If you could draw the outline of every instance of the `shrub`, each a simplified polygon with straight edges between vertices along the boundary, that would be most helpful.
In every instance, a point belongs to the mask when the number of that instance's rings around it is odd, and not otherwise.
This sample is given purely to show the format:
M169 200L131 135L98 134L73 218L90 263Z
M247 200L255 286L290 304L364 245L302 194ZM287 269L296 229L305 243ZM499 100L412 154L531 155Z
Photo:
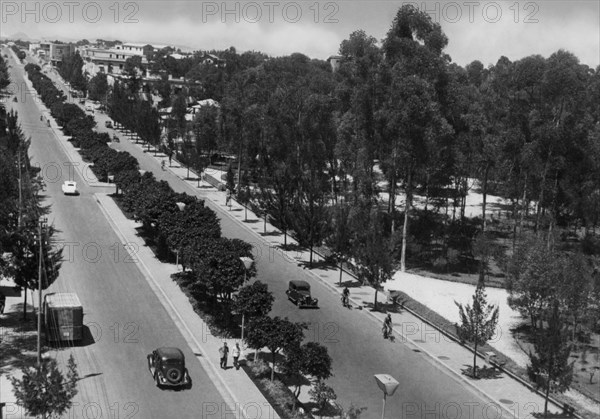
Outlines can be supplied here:
M266 362L261 359L256 360L249 363L248 364L253 374L258 378L262 377L266 377L270 372L270 368Z
M282 382L276 380L272 381L266 378L259 380L262 386L269 394L275 401L278 406L286 410L292 411L294 405L294 400L289 391Z
M320 410L325 409L328 404L331 400L336 400L337 396L333 388L327 385L319 379L309 391L308 393L311 398L317 405Z

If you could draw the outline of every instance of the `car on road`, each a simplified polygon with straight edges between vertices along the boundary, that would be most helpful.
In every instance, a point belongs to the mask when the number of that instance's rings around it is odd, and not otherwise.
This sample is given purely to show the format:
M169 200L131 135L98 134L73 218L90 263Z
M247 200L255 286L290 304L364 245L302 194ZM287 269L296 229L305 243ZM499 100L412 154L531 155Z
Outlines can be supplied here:
M113 128L112 122L110 120L106 120L108 121L105 121L105 127L108 128Z
M300 308L318 308L318 299L312 297L311 294L310 284L308 282L300 280L291 280L288 285L288 289L286 292L288 299L298 306Z
M85 111L88 112L92 112L92 113L94 112L94 108L92 106L88 105L85 106Z
M77 189L77 185L75 181L64 181L63 185L62 186L62 190L65 195L77 195L78 193Z
M165 386L174 387L180 387L191 388L191 379L185 364L185 359L183 353L180 349L173 347L160 347L147 356L148 367L158 388Z

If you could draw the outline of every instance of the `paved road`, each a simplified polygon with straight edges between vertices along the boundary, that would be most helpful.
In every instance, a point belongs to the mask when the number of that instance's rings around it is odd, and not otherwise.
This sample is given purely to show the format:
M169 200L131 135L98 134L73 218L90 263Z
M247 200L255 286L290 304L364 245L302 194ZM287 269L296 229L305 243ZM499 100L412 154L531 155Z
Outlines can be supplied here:
M127 263L126 253L92 196L105 188L87 187L77 172L70 175L64 170L57 173L57 168L65 168L68 159L49 129L40 122L38 107L29 94L24 101L19 98L19 103L9 103L8 107L16 106L25 135L31 137L32 162L45 168L44 176L47 184L45 204L52 204L52 211L47 218L60 232L57 236L60 241L71 244L65 248L65 257L58 280L51 286L50 291L76 291L84 306L84 322L87 326L83 344L79 347L54 349L53 353L63 364L71 353L75 356L81 377L76 404L68 417L171 418L194 418L210 403L224 403L220 392L209 379L179 331L151 289L135 263ZM178 346L184 351L193 383L193 389L181 391L157 390L146 366L146 354L158 346ZM75 197L63 196L61 190L62 181L72 176L77 182L82 195ZM12 60L11 78L19 87L24 85L22 71L16 71L21 67Z
M292 264L273 248L269 248L247 228L234 221L226 214L227 208L206 199L207 205L214 209L220 217L223 235L232 238L239 238L253 244L257 261L258 279L268 284L276 299L271 314L309 323L309 329L306 333L307 340L317 341L326 345L333 359L334 375L329 381L338 394L338 400L345 408L351 404L367 408L363 417L370 418L381 415L382 394L375 383L373 374L390 373L401 382L394 397L388 399L386 411L389 418L406 417L420 418L431 417L494 418L503 413L489 403L422 354L415 352L403 343L391 343L382 339L380 329L381 325L357 310L349 310L341 307L339 296L307 274L303 267ZM192 189L169 171L162 171L156 159L122 137L121 142L112 146L129 152L137 158L142 170L152 170L158 179L167 180L176 192L196 193L201 197L206 194L206 189ZM300 310L286 299L285 291L289 279L304 279L312 284L314 294L320 301L320 310ZM104 126L105 115L96 113L96 117L100 131L105 131ZM247 224L260 232L263 223Z

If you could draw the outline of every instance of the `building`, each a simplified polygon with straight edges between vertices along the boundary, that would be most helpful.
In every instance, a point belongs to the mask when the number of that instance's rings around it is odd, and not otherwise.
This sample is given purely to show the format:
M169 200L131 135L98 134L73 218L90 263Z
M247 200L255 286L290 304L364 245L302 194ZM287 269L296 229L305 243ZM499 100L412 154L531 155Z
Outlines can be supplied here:
M63 58L73 55L75 51L75 44L62 44L50 43L50 52L47 56L52 65L56 65L57 63L62 61Z
M335 72L339 68L340 62L343 57L338 55L331 55L327 60L327 62L329 62L331 66L332 72Z
M55 65L63 60L63 58L74 54L76 45L68 43L56 43L43 41L38 43L31 43L29 46L29 51L33 54L35 54L39 57L43 57L53 65Z
M85 71L92 77L98 73L116 74L117 75L121 74L124 68L125 62L127 59L135 56L141 56L141 61L143 65L147 65L148 63L146 56L139 52L141 50L132 48L128 49L119 48L109 49L90 47L79 49L80 53L85 63Z

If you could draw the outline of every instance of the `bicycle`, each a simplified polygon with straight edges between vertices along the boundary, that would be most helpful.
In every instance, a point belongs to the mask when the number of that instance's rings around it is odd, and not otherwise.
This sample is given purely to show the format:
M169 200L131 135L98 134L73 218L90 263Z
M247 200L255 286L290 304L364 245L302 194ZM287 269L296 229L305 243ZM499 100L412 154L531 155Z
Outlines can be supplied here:
M163 161L165 160L161 161L161 168L164 172L166 170L165 167L165 161Z

